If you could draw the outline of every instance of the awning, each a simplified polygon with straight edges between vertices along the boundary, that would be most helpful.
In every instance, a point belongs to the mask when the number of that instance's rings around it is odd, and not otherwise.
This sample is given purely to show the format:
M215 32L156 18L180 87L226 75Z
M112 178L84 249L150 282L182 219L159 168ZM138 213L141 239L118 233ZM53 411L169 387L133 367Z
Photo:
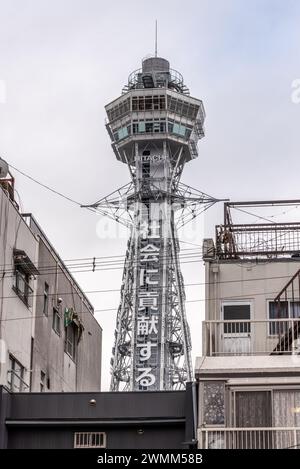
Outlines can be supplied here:
M28 256L25 251L18 249L14 249L13 252L13 256L14 262L16 267L20 267L26 274L33 275L38 275L39 273L38 269L36 267L33 262L32 262Z

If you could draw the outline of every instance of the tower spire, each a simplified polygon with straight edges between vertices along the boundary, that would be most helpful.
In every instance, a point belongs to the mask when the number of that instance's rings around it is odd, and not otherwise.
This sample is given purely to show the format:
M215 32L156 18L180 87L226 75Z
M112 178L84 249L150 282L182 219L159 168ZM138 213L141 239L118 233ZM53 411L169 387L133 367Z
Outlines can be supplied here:
M155 21L155 57L157 57L157 18Z

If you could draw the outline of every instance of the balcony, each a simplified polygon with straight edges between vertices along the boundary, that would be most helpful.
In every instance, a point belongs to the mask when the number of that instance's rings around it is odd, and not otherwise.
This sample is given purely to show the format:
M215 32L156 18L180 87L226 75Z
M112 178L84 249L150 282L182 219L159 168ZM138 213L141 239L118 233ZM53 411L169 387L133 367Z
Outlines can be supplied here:
M212 320L203 322L203 355L211 357L216 356L246 355L296 355L300 354L300 318L290 318L288 319L250 320Z
M262 427L254 428L225 428L203 429L198 430L198 447L201 449L300 449L300 427L268 427L264 428Z

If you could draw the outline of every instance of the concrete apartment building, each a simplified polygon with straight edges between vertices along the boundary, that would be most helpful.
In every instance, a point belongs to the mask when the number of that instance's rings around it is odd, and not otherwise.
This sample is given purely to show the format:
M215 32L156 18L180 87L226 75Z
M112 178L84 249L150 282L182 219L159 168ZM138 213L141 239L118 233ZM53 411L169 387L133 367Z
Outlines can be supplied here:
M101 354L102 330L95 318L92 306L40 227L31 214L21 215L14 193L14 179L9 174L0 180L0 347L0 384L7 387L11 392L54 392L99 391L101 378Z
M265 202L257 203L226 203L224 225L216 226L216 240L204 239L203 254L205 263L206 295L205 320L203 324L203 352L196 362L196 378L199 388L198 443L199 448L300 448L300 291L300 223L275 223L233 224L230 210L235 207L246 211L265 206ZM296 205L299 201L278 202L274 205Z

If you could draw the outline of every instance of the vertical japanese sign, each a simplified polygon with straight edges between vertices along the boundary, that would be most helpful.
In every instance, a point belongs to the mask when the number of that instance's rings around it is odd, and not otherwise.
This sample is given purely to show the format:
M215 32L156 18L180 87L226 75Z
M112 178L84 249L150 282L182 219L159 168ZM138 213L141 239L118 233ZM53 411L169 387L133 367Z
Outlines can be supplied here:
M159 389L159 375L160 355L159 338L161 313L160 264L161 242L159 231L159 222L155 220L151 221L143 220L140 227L140 245L138 265L137 303L136 320L136 335L135 364L135 387L141 389Z

